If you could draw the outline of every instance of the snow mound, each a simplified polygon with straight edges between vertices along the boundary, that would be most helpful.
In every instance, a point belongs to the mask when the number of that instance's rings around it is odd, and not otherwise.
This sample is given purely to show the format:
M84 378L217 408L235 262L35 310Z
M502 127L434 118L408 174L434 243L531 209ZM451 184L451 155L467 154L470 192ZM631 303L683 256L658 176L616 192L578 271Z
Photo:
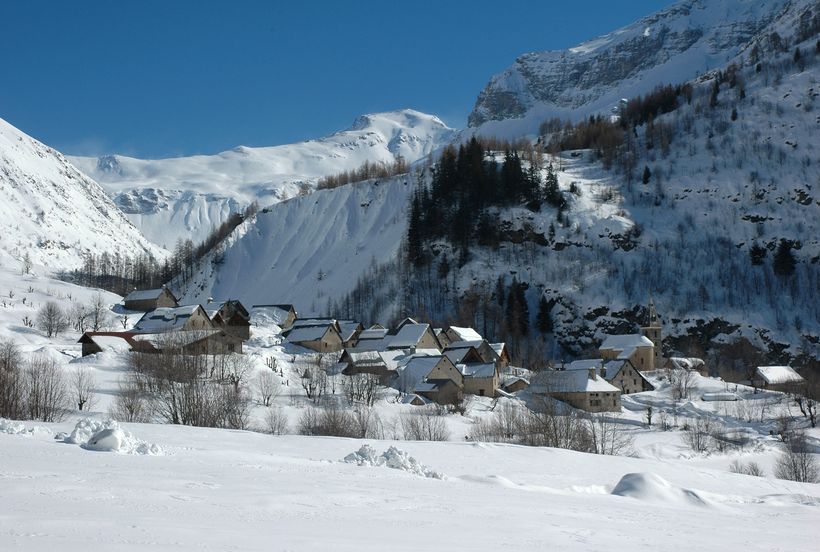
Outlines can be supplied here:
M16 435L32 435L36 433L51 433L51 430L40 426L26 427L23 423L2 418L0 418L0 433Z
M407 453L392 446L386 451L380 455L370 445L363 445L359 450L346 456L343 461L361 466L381 466L411 473L420 476L429 478L440 479L444 478L443 474L437 472L430 469L419 462Z
M117 422L113 420L102 421L86 418L78 421L72 433L64 438L63 443L76 444L87 450L110 452L115 452L123 454L148 455L156 456L164 454L162 449L158 445L140 440L121 428Z
M652 502L660 502L670 505L690 505L707 506L707 501L694 491L677 487L656 474L650 473L631 473L623 476L611 493L614 495L634 498L640 500Z

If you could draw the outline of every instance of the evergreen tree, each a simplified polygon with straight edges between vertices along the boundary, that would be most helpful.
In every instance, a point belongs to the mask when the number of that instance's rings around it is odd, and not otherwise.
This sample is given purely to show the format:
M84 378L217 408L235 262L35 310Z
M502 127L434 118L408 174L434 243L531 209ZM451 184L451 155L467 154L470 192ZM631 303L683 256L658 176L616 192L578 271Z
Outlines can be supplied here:
M644 184L648 184L650 180L652 174L647 164L644 169L642 177L642 183Z
M785 277L792 275L794 273L796 265L796 260L791 252L792 246L787 240L781 239L774 257L773 260L773 270L777 275Z
M749 252L752 264L757 266L762 265L766 256L767 252L766 248L761 246L755 242L751 247Z
M408 256L409 261L415 266L419 266L423 264L423 255L421 213L420 198L418 193L413 196L408 224L407 238Z
M551 313L551 305L544 295L542 295L539 301L538 311L536 317L536 326L539 332L543 334L550 333L553 329L553 323Z

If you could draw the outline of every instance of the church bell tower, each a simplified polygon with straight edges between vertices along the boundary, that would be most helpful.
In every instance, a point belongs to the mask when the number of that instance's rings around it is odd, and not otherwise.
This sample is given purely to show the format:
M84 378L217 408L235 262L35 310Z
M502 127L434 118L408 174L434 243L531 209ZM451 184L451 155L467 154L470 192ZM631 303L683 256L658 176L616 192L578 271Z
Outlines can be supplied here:
M655 305L653 300L650 295L646 325L640 329L643 335L653 342L654 346L654 369L661 369L663 366L662 343L662 328L660 319L657 313Z

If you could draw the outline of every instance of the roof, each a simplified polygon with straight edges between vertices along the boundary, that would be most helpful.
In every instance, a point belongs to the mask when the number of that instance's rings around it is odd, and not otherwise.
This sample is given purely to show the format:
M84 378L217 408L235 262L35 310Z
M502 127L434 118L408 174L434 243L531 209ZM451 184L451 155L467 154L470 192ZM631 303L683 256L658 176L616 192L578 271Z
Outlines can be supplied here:
M461 327L451 326L447 329L452 332L458 336L458 340L463 341L482 341L483 339L481 335L477 331L472 328L466 327Z
M198 308L202 308L198 305L186 305L177 307L161 307L148 312L135 324L134 331L141 333L157 333L168 332L182 329L185 324Z
M139 290L135 290L131 292L125 296L124 301L138 301L151 300L159 298L164 292L168 291L167 288L156 288L158 289Z
M289 315L289 310L282 308L284 305L254 305L252 308L252 317L257 318L260 314L269 317L274 324L281 326L286 322Z
M504 352L505 352L507 348L505 342L500 342L502 343L489 343L489 345L498 356L501 357Z
M705 365L705 363L702 359L693 357L683 358L685 357L672 357L668 359L672 365L674 369L681 369L690 370L697 369Z
M396 335L391 337L387 346L390 348L408 348L415 347L421 339L424 333L430 328L429 324L425 324L405 323L401 328Z
M347 354L352 364L358 367L369 366L387 366L387 364L378 351L352 352L348 351Z
M597 358L599 359L589 359L577 360L565 365L563 370L585 370L594 369L599 370L604 363L603 359Z
M352 338L356 331L360 329L361 325L360 323L351 321L339 321L340 330L340 334L343 341L347 341Z
M225 334L221 330L211 329L206 330L183 330L171 332L144 333L136 334L133 338L135 342L147 342L160 349L164 346L169 345L172 347L183 347L217 334Z
M86 343L93 342L103 351L125 352L130 351L134 344L133 336L136 335L131 332L85 332L78 341L80 343Z
M264 308L276 308L280 310L289 311L295 311L293 304L254 304L251 309Z
M646 337L640 334L625 334L621 335L611 335L607 336L598 350L612 350L621 352L617 358L622 359L627 359L632 356L637 348L644 347L654 347L653 342Z
M296 343L312 341L316 341L320 339L330 330L331 325L329 324L318 326L295 327L290 331L286 337L287 342Z
M430 373L437 365L443 356L412 356L400 371L400 380L405 389L412 390L421 382L423 382Z
M767 384L775 384L798 383L803 382L804 378L797 373L794 369L788 366L758 366L756 372Z
M472 363L470 364L458 364L457 367L463 376L470 378L492 378L496 373L496 367L494 363Z
M479 339L477 340L469 340L455 341L446 346L446 350L460 349L472 347L479 348L485 340Z
M412 393L403 396L401 400L402 404L416 404L420 403L425 404L429 402L429 400L424 398L419 395Z
M531 389L536 392L621 392L618 388L607 382L604 378L598 376L590 379L588 371L580 370L564 370L560 371L548 370L544 370L536 375L533 379Z
M378 339L384 338L387 334L388 330L381 328L371 328L362 331L359 336L359 340Z

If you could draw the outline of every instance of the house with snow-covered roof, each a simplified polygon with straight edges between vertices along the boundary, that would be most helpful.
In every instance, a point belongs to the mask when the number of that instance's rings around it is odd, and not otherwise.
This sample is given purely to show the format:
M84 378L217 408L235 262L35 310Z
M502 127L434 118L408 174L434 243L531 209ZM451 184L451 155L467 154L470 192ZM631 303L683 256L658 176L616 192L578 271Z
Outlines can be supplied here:
M438 337L439 337L442 346L446 346L454 342L475 341L481 341L483 338L477 331L472 328L466 327L448 326L441 331Z
M237 300L229 300L217 303L209 302L205 309L212 321L215 327L223 330L228 334L233 334L245 340L250 339L250 314L243 304Z
M756 368L755 377L755 385L762 388L785 392L798 392L805 384L805 379L792 368L789 366L760 366Z
M444 348L445 351L455 351L471 349L475 349L481 359L481 362L492 362L497 363L499 358L495 351L486 340L480 339L480 340L452 342Z
M185 305L176 307L165 307L157 308L145 313L137 322L132 331L136 333L164 333L178 331L213 330L215 327L210 317L201 305Z
M139 345L133 338L136 334L132 332L95 332L89 331L82 334L78 341L81 345L82 357L106 351L117 353L128 352L136 349Z
M413 355L405 365L400 368L396 384L398 389L405 393L414 393L439 404L452 404L460 401L463 396L464 376L449 359L442 355L435 356L419 355Z
M307 321L297 320L292 328L283 334L287 342L322 353L337 352L343 350L343 341L335 321L325 320L316 320L311 323Z
M654 343L647 337L641 334L625 334L621 335L607 335L599 348L599 353L604 360L629 360L635 368L641 371L650 371L656 369Z
M163 307L174 307L178 306L178 300L168 288L164 286L160 288L145 290L134 290L124 297L123 302L124 307L129 310L146 312Z
M499 373L497 364L493 362L488 363L480 363L458 364L457 367L463 376L464 394L470 394L480 396L495 397L499 386Z
M386 349L435 349L440 351L441 347L432 330L429 324L423 323L405 323L398 327L395 333L388 334L389 339L386 344Z
M604 378L609 383L620 389L622 394L630 394L653 390L654 388L648 380L632 365L631 361L623 359L619 360L588 359L574 361L562 368L565 370L582 370L587 371L591 369L597 370L600 376Z
M532 393L554 398L582 410L589 412L621 412L621 391L601 377L597 369L592 368L587 370L543 370L532 378L529 389Z

